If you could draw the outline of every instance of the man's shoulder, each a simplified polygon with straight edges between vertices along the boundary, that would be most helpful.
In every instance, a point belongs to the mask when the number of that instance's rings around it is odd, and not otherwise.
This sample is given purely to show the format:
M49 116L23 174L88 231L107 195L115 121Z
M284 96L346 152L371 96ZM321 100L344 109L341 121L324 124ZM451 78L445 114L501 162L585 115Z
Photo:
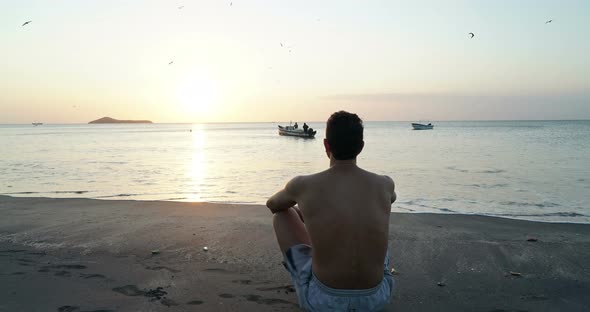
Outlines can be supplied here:
M297 194L301 192L305 187L305 185L309 183L311 175L299 175L292 178L288 182L286 186L286 190L293 194Z
M379 174L363 169L360 170L362 170L369 176L382 183L384 183L387 185L394 185L394 182L392 178L387 175L383 175Z
M287 184L297 189L302 188L306 185L312 183L314 183L314 181L318 181L324 177L325 177L328 170L324 170L322 171L306 175L299 175L292 178Z

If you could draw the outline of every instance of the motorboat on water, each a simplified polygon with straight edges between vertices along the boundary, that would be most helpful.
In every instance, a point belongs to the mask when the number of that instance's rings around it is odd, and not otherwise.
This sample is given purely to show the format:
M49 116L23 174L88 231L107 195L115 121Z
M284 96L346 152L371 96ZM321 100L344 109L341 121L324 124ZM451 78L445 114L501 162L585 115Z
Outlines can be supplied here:
M39 122L33 122L32 125L36 126L43 125L43 123Z
M317 132L317 131L310 128L309 128L305 130L300 128L296 128L295 126L280 126L279 124L278 129L279 135L288 136L292 136L304 138L314 138L314 137Z
M413 123L411 124L414 130L429 130L433 129L434 126L430 123L426 124L417 123Z

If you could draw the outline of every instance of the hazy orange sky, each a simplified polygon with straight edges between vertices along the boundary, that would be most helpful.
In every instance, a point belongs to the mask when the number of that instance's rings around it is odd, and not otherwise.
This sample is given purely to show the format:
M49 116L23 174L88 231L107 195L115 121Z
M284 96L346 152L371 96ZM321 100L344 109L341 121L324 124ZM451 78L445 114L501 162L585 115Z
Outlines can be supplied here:
M338 108L355 111L367 120L562 119L590 119L590 1L368 1L263 1L259 0L229 1L19 1L0 1L0 123L83 123L105 116L123 119L148 119L158 122L192 122L322 120ZM470 40L468 32L476 33Z

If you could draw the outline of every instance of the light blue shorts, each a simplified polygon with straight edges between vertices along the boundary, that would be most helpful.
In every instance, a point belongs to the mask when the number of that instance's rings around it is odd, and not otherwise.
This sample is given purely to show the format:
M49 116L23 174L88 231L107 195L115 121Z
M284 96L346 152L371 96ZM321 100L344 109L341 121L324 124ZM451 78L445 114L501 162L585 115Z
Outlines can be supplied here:
M394 287L394 281L393 277L389 271L389 253L387 253L384 262L384 278L380 284L370 289L354 290L337 289L331 288L325 285L316 278L312 271L311 245L300 244L289 248L285 254L285 266L290 274L299 300L299 304L304 310L311 311L381 311L390 301L392 291Z

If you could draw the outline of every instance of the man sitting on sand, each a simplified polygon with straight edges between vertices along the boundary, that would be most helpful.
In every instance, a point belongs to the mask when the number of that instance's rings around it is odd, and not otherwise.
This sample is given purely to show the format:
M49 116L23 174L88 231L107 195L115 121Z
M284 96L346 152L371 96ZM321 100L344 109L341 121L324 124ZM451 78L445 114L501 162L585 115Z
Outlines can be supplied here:
M393 180L387 176L382 176L363 170L356 165L356 157L364 148L362 120L355 114L341 111L335 113L328 119L324 144L326 153L330 160L330 169L314 174L295 177L286 184L285 188L274 195L267 201L267 206L273 213L273 225L279 245L285 259L285 265L290 274L302 308L311 311L369 311L380 310L389 302L394 282L389 270L388 243L389 220L391 205L396 199Z

